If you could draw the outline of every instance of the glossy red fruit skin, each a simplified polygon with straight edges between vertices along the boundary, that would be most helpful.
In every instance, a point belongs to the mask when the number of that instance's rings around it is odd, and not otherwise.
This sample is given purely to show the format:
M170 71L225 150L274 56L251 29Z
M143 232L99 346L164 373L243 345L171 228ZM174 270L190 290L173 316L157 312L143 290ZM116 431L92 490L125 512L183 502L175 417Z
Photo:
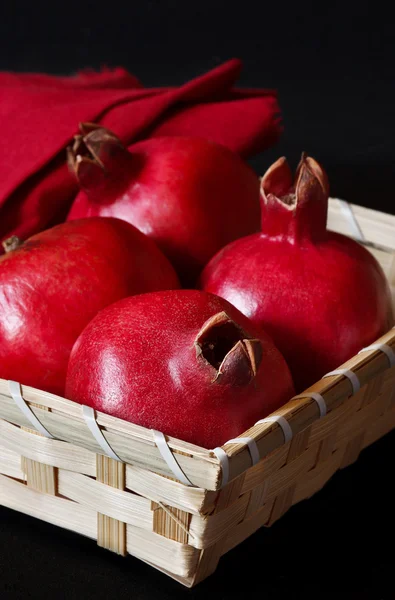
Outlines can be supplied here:
M57 394L63 395L68 360L73 344L83 329L99 310L121 298L140 292L179 287L178 280L173 268L154 243L129 224L117 219L96 218L79 220L57 226L32 237L19 248L0 258L0 377L19 381L24 384Z
M238 435L290 399L294 392L290 373L283 358L273 344L270 338L227 302L213 295L193 290L182 290L147 294L123 300L100 312L80 335L71 354L67 376L66 397L142 426L162 431L166 434L211 449ZM197 356L195 342L198 333L206 321L222 310L251 336L260 340L263 348L263 357L255 376L247 384L235 384L234 377L214 381L216 370L211 364Z
M77 195L67 219L99 215L104 216L114 216L128 221L154 240L175 267L182 281L189 286L195 281L198 274L211 257L223 246L240 237L259 231L260 219L259 194L259 180L251 168L237 155L228 149L202 138L170 137L148 139L131 146L128 151L116 149L109 157L107 149L99 148L98 153L107 171L103 177L85 172L78 175L82 191Z
M328 372L336 368L386 332L392 323L390 291L384 274L379 264L365 248L349 238L326 230L328 190L325 174L317 170L317 162L309 173L305 163L299 167L296 190L299 194L300 206L293 210L282 206L277 197L285 195L293 183L287 166L275 164L265 184L269 190L263 200L262 233L241 239L225 247L211 260L202 273L200 283L201 288L225 298L251 319L256 325L264 327L284 356L290 368L297 392L302 391Z

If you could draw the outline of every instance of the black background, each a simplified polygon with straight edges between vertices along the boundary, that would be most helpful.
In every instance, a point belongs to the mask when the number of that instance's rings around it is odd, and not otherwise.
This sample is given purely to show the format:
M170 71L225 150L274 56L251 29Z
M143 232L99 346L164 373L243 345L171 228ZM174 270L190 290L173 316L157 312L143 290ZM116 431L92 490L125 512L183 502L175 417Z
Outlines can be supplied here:
M125 66L147 86L178 85L234 56L244 59L243 86L277 87L286 130L276 147L250 161L261 174L273 160L284 153L294 165L303 149L323 163L330 177L331 194L353 202L395 214L395 130L394 25L381 3L313 2L295 3L289 8L284 3L222 2L154 1L130 2L66 2L3 2L0 11L0 69L68 74L85 67ZM250 595L267 599L350 599L386 600L395 598L393 578L393 546L394 532L392 480L395 437L393 433L363 452L357 463L337 474L325 488L311 500L299 504L269 530L261 530L221 560L216 573L190 592L134 558L122 559L97 548L93 542L6 509L0 508L0 598L7 598L147 598L243 598Z
M294 165L303 150L322 162L330 177L332 194L360 204L390 211L395 211L391 193L395 189L394 148L395 119L394 24L381 2L350 2L344 1L290 3L275 1L147 0L143 1L51 2L39 0L32 2L15 0L3 2L0 8L0 69L31 70L68 74L81 68L124 65L147 86L178 85L234 56L243 59L245 66L241 86L277 87L284 118L285 131L280 144L252 163L261 174L279 154L285 154Z

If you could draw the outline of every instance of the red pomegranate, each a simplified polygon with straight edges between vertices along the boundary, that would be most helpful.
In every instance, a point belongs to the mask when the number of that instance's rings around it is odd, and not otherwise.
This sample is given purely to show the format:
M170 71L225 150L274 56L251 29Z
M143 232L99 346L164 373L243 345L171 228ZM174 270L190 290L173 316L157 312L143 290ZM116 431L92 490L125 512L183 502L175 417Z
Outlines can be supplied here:
M212 448L241 433L263 417L289 400L294 392L291 377L285 361L268 336L255 326L228 302L213 295L195 290L181 290L151 293L124 299L101 311L83 331L73 348L69 363L65 396L73 400L129 421L208 448Z
M98 311L121 298L137 293L178 287L178 280L173 268L154 243L132 226L118 219L97 217L92 219L83 219L60 225L32 237L19 247L0 257L0 377L19 381L24 384L58 394L63 394L69 355L75 341L83 329Z
M176 137L153 138L137 143L126 150L114 134L98 125L81 124L82 135L77 136L73 147L69 149L69 166L78 179L82 190L73 203L68 219L95 216L114 216L128 221L154 240L173 264L184 282L189 285L195 281L198 274L211 257L226 244L242 236L259 231L260 214L259 201L259 180L251 168L237 155L228 149L202 138Z
M262 228L261 233L240 239L224 248L210 262L201 275L201 286L204 290L215 293L231 302L257 325L264 327L284 356L291 370L297 391L301 391L329 371L334 369L385 332L392 322L390 292L384 273L375 259L365 248L345 236L327 231L326 226L329 188L326 174L318 163L311 158L303 155L293 184L292 174L285 158L279 159L267 172L261 182Z

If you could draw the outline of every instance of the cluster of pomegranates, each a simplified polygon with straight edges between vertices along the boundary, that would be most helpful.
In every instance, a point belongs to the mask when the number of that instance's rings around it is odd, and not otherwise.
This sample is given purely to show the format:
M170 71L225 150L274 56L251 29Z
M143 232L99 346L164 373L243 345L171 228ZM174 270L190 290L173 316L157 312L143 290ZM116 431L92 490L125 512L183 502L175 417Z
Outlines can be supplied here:
M57 394L116 416L208 448L215 447L242 432L341 363L384 333L392 323L390 293L384 274L373 256L355 241L326 230L328 183L322 167L310 157L303 155L294 179L285 159L278 160L260 180L236 153L202 138L152 138L125 149L113 133L95 124L82 124L69 153L69 164L82 186L66 222L23 241L7 240L5 256L0 257L0 376Z

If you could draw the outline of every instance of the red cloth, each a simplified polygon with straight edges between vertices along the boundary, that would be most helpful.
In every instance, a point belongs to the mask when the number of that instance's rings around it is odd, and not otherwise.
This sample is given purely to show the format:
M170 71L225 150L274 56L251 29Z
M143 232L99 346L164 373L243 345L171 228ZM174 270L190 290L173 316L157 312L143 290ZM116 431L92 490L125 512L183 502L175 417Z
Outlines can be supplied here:
M144 88L136 78L121 68L99 72L84 71L72 77L57 77L40 74L0 73L0 117L2 142L0 146L0 240L15 234L23 239L64 219L77 190L76 182L67 169L65 151L81 121L96 121L111 129L127 144L146 137L169 135L197 135L206 137L229 147L246 157L262 151L277 140L281 130L277 96L273 90L244 90L232 88L241 72L241 62L233 59L177 88Z

